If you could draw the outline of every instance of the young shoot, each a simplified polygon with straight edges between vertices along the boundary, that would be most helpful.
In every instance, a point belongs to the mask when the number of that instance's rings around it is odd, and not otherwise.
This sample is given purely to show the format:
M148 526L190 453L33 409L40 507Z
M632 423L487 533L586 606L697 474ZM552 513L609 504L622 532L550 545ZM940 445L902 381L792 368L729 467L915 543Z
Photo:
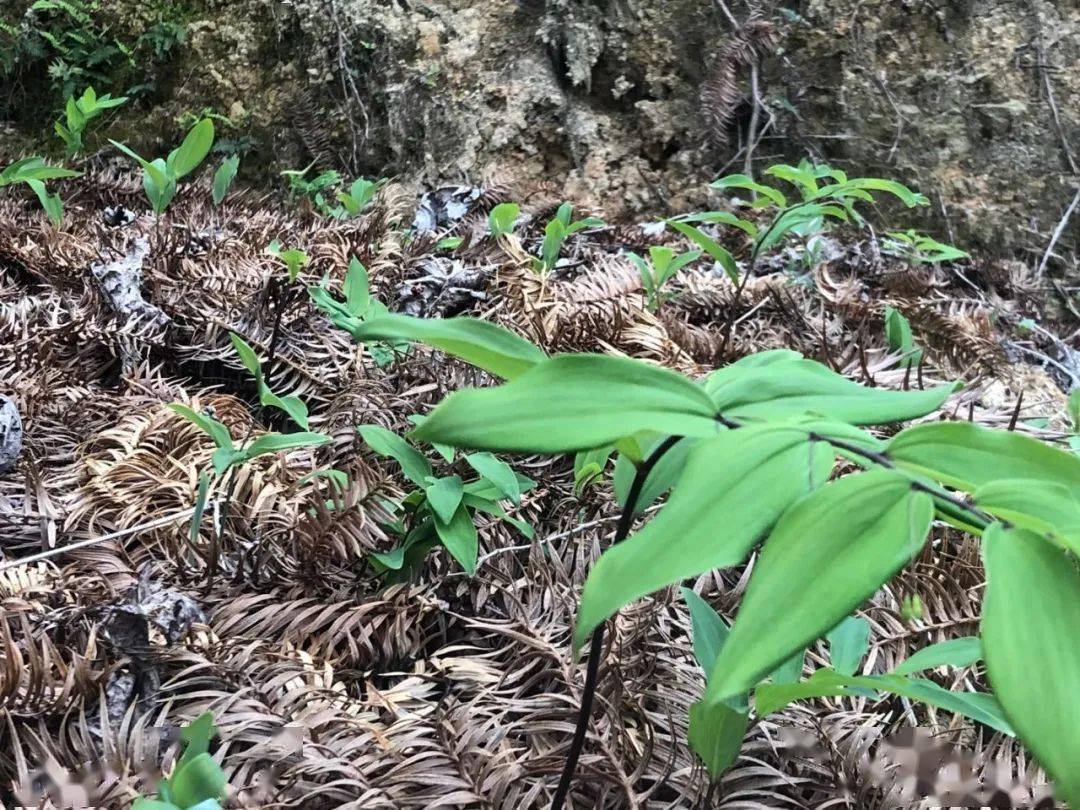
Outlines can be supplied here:
M545 276L554 271L557 265L563 245L567 238L585 229L603 226L603 221L595 217L589 217L572 222L573 208L571 203L565 202L558 209L555 217L547 223L539 257L533 259L533 268L535 272Z
M44 159L38 156L33 156L15 162L0 171L0 187L17 183L23 183L34 192L50 221L57 227L61 226L63 215L63 204L58 194L49 194L46 184L48 180L80 176L80 172L47 165Z
M166 210L176 194L178 181L194 171L203 161L209 153L214 140L214 126L211 119L203 119L190 130L181 145L169 153L167 157L147 161L124 144L110 140L115 147L138 163L143 168L143 187L155 213L159 216Z
M65 154L70 159L84 148L84 135L89 121L107 110L120 106L127 101L126 97L113 98L109 93L98 97L92 87L87 87L81 97L77 99L72 96L68 96L65 107L65 117L55 122L54 129L65 144Z
M628 256L638 270L646 295L646 304L649 311L656 312L664 302L671 299L672 295L663 289L665 284L681 269L701 256L702 250L687 251L677 255L673 249L663 246L654 246L649 249L648 261L636 253L630 252Z

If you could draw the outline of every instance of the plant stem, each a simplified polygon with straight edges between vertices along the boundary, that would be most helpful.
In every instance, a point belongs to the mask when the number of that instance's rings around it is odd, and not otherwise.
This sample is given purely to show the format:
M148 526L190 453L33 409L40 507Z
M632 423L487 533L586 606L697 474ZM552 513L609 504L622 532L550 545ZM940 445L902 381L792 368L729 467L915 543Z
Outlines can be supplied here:
M586 678L572 743L551 806L551 810L561 810L567 797L577 764L583 749L597 683L603 648L605 624L600 624L593 633L591 641L586 673ZM647 457L637 469L617 526L613 544L617 544L627 537L633 524L636 504L648 475L664 454L683 437L669 436Z

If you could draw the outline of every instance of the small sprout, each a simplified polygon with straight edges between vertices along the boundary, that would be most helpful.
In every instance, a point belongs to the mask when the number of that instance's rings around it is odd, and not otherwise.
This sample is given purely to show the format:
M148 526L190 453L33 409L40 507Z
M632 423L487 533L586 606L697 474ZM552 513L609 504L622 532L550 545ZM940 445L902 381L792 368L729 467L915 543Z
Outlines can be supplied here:
M559 207L555 218L548 222L545 228L545 234L541 248L540 258L533 258L533 267L535 271L543 275L550 274L556 267L563 244L567 238L585 229L603 226L603 221L595 217L589 217L576 221L572 221L573 208L571 203L565 202Z
M517 220L520 214L520 207L517 203L507 202L495 206L489 214L488 222L491 235L496 237L512 233Z
M65 108L65 118L55 122L54 127L57 134L65 143L65 153L68 158L74 157L84 147L83 138L88 122L106 110L120 106L127 101L126 97L113 98L108 94L98 97L92 87L87 87L82 96L78 99L68 95Z
M310 263L310 257L300 249L283 249L279 240L275 239L268 245L266 252L280 260L285 264L290 282L294 282L298 276L301 269Z
M216 207L220 205L226 196L237 174L240 157L235 154L224 159L215 172L212 189L213 200Z
M191 128L181 145L170 153L165 159L159 158L147 161L125 145L113 140L109 141L119 150L136 161L143 169L143 182L144 190L156 214L160 215L167 209L175 195L178 181L198 168L209 153L214 140L214 124L209 118L202 120Z
M697 250L684 252L676 256L675 251L670 248L662 246L654 246L649 249L649 259L647 260L632 252L628 254L638 271L645 289L647 298L647 308L655 313L664 301L670 300L671 295L663 291L663 286L681 269L701 256L703 251Z

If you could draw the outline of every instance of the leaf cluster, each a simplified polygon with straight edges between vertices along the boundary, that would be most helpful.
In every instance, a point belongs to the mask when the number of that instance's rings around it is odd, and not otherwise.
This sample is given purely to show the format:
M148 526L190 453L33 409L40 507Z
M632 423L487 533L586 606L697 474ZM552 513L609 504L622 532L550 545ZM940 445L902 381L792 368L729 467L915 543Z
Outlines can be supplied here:
M67 96L64 118L55 122L54 129L65 144L65 153L69 159L82 150L84 145L83 138L88 122L105 111L122 105L127 101L126 97L114 98L107 93L99 97L92 86L88 86L81 97Z
M38 156L32 156L15 162L0 170L0 187L17 183L24 183L35 193L49 218L57 228L61 224L63 215L63 206L59 195L48 193L45 181L80 176L80 172L47 165L44 159Z
M132 805L132 810L221 810L221 803L227 784L227 780L223 770L209 753L209 741L218 734L211 715L208 711L181 729L181 739L184 744L184 751L169 778L160 782L157 787L157 798L140 797Z
M603 226L603 220L590 216L577 221L573 220L573 205L567 201L557 208L556 216L546 224L539 257L533 259L533 271L545 276L555 270L563 245L567 238L585 229Z
M167 157L147 161L125 145L114 140L109 140L115 147L138 163L143 168L143 188L155 212L158 216L165 211L176 194L178 181L195 170L209 154L214 140L214 127L212 119L203 119L190 130L180 146L170 152Z

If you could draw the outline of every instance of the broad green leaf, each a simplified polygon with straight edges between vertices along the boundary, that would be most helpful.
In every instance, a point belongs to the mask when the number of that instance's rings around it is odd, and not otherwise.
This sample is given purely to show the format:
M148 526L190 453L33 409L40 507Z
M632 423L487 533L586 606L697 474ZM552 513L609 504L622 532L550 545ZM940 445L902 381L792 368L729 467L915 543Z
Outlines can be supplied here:
M724 703L710 706L699 700L690 707L688 740L692 749L701 759L710 775L716 779L737 760L748 725L748 711L741 711Z
M473 495L495 503L505 496L496 486L486 479L479 479L464 484L464 492L468 495ZM535 482L528 477L515 473L519 490L523 493L535 487Z
M234 332L230 332L230 339L244 367L258 380L262 381L262 375L261 362L257 354L251 346L238 335Z
M130 810L184 810L177 805L170 802L140 797L131 806Z
M368 273L363 264L357 258L351 258L345 280L343 290L346 301L346 309L352 315L361 317L367 313L371 304Z
M710 672L728 634L728 627L718 613L700 596L690 588L682 587L680 591L690 611L692 626L692 644L696 660L705 673Z
M179 767L170 779L173 800L182 807L190 807L208 799L217 799L223 792L227 783L225 775L218 763L206 752L199 754Z
M480 476L494 485L508 499L516 505L520 502L521 490L515 473L509 465L489 453L473 453L465 456L465 460Z
M721 265L734 284L739 282L739 270L734 258L729 252L713 239L699 229L687 223L674 220L669 220L671 226L695 243L707 254Z
M456 453L456 449L448 445L438 443L434 443L432 446L447 463L453 463ZM406 418L414 425L420 425L426 420L427 416L422 414L411 414Z
M330 441L330 437L324 434L302 431L288 434L267 433L257 438L244 450L246 458L254 458L264 454L279 452L303 447L323 445Z
M881 191L889 193L897 197L908 207L929 204L926 197L911 190L899 182L878 178L855 178L837 186L826 186L814 195L815 198L834 195L840 190L849 189L868 191Z
M492 235L497 236L507 234L512 232L516 221L520 213L520 207L515 203L501 203L493 208L489 215L489 228Z
M490 322L472 318L426 319L397 314L389 314L354 325L335 323L350 332L356 341L418 341L464 360L497 376L512 379L546 358L542 350L528 341L509 331Z
M799 682L804 668L806 649L798 651L778 667L769 677L772 683L777 684L787 684Z
M925 390L901 391L863 387L818 363L785 355L761 365L732 366L710 376L703 385L722 413L729 418L773 419L787 415L816 414L855 425L881 424L912 419L937 410L954 390L954 386L942 386Z
M1080 644L1075 643L1080 621L1080 575L1076 560L1031 532L1005 529L1001 524L992 524L983 535L983 552L987 582L982 611L981 632L988 674L993 690L1023 742L1055 781L1055 796L1073 806L1080 806L1080 702L1077 698L1077 688L1080 683Z
M142 167L145 172L152 175L155 183L160 186L164 186L166 182L165 173L161 168L146 160L124 144L111 139L110 143L116 148L126 155L134 160Z
M533 539L535 533L531 526L523 520L510 516L501 508L497 502L466 492L463 497L463 503L468 507L480 512L491 515L515 527L526 539Z
M973 501L978 507L1018 527L1054 538L1056 542L1080 555L1080 499L1075 488L1049 480L1021 479L1003 479L983 484L973 492Z
M574 467L574 494L580 494L585 488L601 478L614 449L613 445L607 445L603 447L582 451L575 454Z
M709 570L740 564L753 546L791 504L827 478L834 460L830 448L819 443L809 444L806 432L789 426L758 426L726 431L695 446L687 458L685 469L665 508L638 532L604 553L591 570L585 584L574 637L578 649L594 628L625 604L663 587Z
M887 446L888 455L900 465L934 477L950 485L969 491L993 481L1008 479L1030 479L1055 482L1075 488L1080 486L1080 457L1016 432L986 428L966 421L927 423L911 427L899 433Z
M215 724L213 714L209 712L205 712L184 726L180 731L180 738L185 747L183 754L180 759L178 765L185 764L199 754L208 752L210 741L219 733Z
M634 505L634 514L640 514L677 483L686 463L687 456L699 440L691 438L683 438L674 444L659 460L649 472ZM638 467L624 454L620 453L616 460L613 483L617 503L620 507L624 507ZM664 440L659 438L645 453L646 457Z
M457 509L449 522L444 522L436 515L434 523L439 539L449 552L462 566L469 575L475 574L478 554L478 538L476 529L465 505L460 505Z
M699 222L711 224L722 224L736 227L748 234L753 239L758 235L758 229L755 224L726 211L710 211L677 217L672 221L677 221L690 223Z
M775 164L765 169L765 174L779 178L799 187L803 196L815 194L818 190L817 179L813 171L784 164Z
M404 439L391 431L376 425L361 425L356 428L366 444L379 455L397 461L406 477L413 483L420 487L427 487L427 477L432 476L433 472L430 464L424 456Z
M211 463L215 474L220 476L236 463L242 463L247 457L245 451L239 450L229 447L221 446L211 455Z
M437 479L435 482L426 487L425 492L429 504L437 519L447 524L452 521L455 513L462 502L463 490L462 479L458 476L454 475Z
M879 469L844 477L817 489L785 513L765 543L727 641L711 675L706 699L712 704L749 690L794 652L810 644L866 600L916 553L924 542L934 513L933 500L925 493L913 491L909 480L894 471ZM782 478L776 476L760 489L774 488Z
M300 427L305 430L309 428L308 410L306 405L299 397L291 395L281 397L274 393L261 379L259 386L260 394L260 402L265 406L275 407L284 412Z
M735 188L753 191L768 199L780 208L787 208L787 199L779 190L756 182L744 174L733 174L718 179L711 184L712 188L720 189Z
M228 428L222 423L185 405L178 403L170 403L167 407L197 426L213 439L218 447L232 449L234 445Z
M215 205L220 205L227 194L237 174L239 162L239 155L233 155L224 159L215 173L212 188L212 196Z
M33 191L38 198L41 205L48 217L55 227L59 228L62 223L63 215L63 206L59 195L50 195L46 187L42 181L34 179L29 179L25 182Z
M843 675L855 675L869 647L870 625L863 617L849 616L826 635L830 646L830 662L835 670Z
M982 658L982 646L979 637L963 637L929 645L910 656L894 669L892 675L909 675L926 670L943 666L958 667L970 666Z
M167 164L175 178L181 178L193 171L208 155L214 140L214 127L212 119L207 118L200 121L189 131L184 140L178 148L169 154Z
M889 305L885 307L885 331L890 351L901 355L901 368L920 364L921 351L916 348L909 321L897 310Z
M1073 389L1070 393L1067 400L1067 410L1074 432L1080 431L1080 387Z
M794 701L821 697L864 696L866 690L895 694L967 717L1009 735L1015 733L991 694L975 692L952 692L931 681L904 677L896 675L845 676L827 667L816 671L806 680L793 684L761 684L755 691L755 707L759 716L763 717L782 709Z
M572 452L601 446L645 430L681 435L709 436L720 430L713 418L714 409L705 391L675 372L637 360L601 355L562 355L547 359L505 384L498 387L457 391L444 400L412 434L416 439L478 449L552 453Z

